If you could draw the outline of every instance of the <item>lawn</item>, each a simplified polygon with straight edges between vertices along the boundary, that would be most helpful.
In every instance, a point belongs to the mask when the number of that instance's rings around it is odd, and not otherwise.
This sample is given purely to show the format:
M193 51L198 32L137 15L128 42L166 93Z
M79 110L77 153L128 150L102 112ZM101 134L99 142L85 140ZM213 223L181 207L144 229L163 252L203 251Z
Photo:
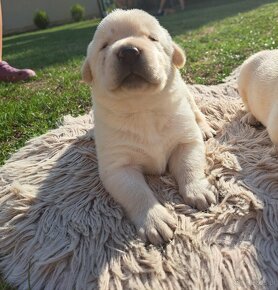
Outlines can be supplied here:
M11 153L22 147L27 140L57 126L62 117L67 114L78 115L89 111L91 104L89 88L80 81L80 67L85 55L87 46L94 32L99 20L89 20L83 22L56 27L45 30L11 36L4 38L4 59L19 67L29 67L36 70L37 76L33 81L14 84L0 83L0 164L4 163ZM181 71L188 83L215 84L220 83L226 76L251 54L263 49L278 48L278 2L263 0L231 0L227 1L219 0L191 0L185 11L159 18L161 22L170 32L176 41L185 49L187 56L187 66ZM10 289L0 282L0 290Z

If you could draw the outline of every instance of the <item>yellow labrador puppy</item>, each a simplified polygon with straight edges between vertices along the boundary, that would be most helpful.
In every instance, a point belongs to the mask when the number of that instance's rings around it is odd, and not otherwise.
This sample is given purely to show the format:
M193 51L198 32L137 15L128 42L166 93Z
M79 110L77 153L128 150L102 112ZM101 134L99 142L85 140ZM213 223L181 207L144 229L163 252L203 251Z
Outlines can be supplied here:
M272 142L276 145L278 145L278 49L274 50L268 50L262 51L248 58L243 64L240 72L238 84L239 91L248 113L242 118L241 122L247 122L250 124L254 124L259 121L266 127Z
M135 225L140 236L154 244L159 244L172 238L176 222L167 209L160 204L145 181L143 174L163 174L167 166L178 182L180 192L186 203L203 210L216 201L204 173L205 161L205 148L201 131L196 122L202 127L206 136L211 136L211 131L189 92L178 70L185 64L185 57L181 49L174 43L166 30L160 26L157 20L144 11L138 10L115 10L100 23L91 42L88 47L87 56L82 68L83 80L93 86L93 99L95 126L95 137L99 168L99 174L104 186L114 199L121 204L128 216Z

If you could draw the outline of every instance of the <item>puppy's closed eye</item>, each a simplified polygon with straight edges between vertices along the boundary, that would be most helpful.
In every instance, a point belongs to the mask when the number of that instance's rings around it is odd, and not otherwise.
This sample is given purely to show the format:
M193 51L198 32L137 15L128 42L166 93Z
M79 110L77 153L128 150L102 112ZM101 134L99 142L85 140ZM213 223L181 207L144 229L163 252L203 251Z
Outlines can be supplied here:
M158 38L150 35L151 36L148 36L149 39L154 42L158 42Z
M104 50L106 47L107 49L108 43L104 43L101 47L100 51L101 50Z

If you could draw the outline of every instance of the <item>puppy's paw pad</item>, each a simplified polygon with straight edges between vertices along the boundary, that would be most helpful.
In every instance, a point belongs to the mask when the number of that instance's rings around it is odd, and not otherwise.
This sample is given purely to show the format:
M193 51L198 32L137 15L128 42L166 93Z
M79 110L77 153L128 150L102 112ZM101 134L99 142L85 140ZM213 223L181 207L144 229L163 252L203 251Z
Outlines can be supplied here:
M176 229L176 221L171 215L166 208L159 204L156 204L153 208L149 209L145 216L140 219L135 223L138 230L138 234L144 241L148 241L155 245L159 245L169 241L173 238L175 227Z

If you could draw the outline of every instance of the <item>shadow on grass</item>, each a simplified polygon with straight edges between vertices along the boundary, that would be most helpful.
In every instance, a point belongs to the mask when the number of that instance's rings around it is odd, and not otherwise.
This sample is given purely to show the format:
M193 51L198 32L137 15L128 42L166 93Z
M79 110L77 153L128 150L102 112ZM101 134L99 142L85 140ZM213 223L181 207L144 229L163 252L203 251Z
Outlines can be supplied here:
M87 46L91 39L96 28L98 21L93 20L74 24L72 24L32 33L27 33L5 38L4 41L4 59L9 61L13 65L20 67L29 67L35 69L41 69L49 66L62 64L73 59L85 56ZM232 16L241 12L245 12L251 10L268 3L277 2L274 0L232 0L228 1L218 0L193 0L189 2L185 11L176 13L171 15L159 18L159 21L168 29L172 36L177 36L186 32L186 31L196 29L206 24Z
M81 23L62 26L48 29L48 30L39 31L21 34L6 38L3 45L4 59L10 62L10 64L20 67L29 67L35 69L40 69L51 66L62 64L79 57L80 58L86 54L86 49L95 31L98 21L93 20Z
M232 0L228 1L218 0L189 0L185 10L175 14L172 14L168 16L159 18L160 22L167 28L172 36L177 36L183 34L187 31L200 28L204 25L217 21L242 13L258 8L266 4L276 2L275 0Z

